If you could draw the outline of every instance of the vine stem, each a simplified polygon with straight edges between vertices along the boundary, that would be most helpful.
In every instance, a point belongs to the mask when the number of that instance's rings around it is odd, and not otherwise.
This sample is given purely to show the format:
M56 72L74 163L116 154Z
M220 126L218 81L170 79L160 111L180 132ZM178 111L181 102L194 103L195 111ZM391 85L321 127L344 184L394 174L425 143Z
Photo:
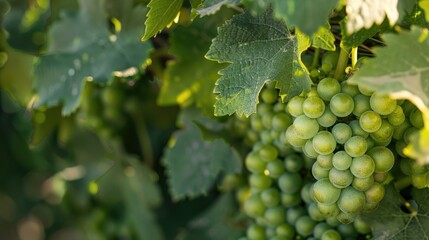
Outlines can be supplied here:
M318 66L319 65L319 61L317 60L319 60L320 52L320 48L316 48L315 51L312 62L311 67L314 68Z
M149 167L153 167L154 161L153 150L151 141L147 127L142 112L139 109L131 114L137 131L137 136L139 140L140 147L144 160L144 161Z
M353 47L351 50L351 57L352 65L352 69L355 69L357 63L358 57L358 47Z
M404 177L394 182L394 185L396 189L400 191L401 190L411 185L412 181L411 177L407 176L408 177Z
M345 70L347 66L349 58L349 49L348 49L341 47L340 53L336 68L334 75L334 78L338 80L341 80L345 72Z

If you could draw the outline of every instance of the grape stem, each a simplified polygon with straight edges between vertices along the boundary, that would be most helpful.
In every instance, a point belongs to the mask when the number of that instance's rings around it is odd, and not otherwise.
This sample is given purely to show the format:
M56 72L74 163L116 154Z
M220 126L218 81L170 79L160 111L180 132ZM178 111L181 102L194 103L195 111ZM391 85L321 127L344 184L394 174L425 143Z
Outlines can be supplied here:
M137 131L137 136L139 140L140 147L143 158L145 162L149 167L153 167L154 161L153 150L151 141L148 130L147 131L147 126L142 113L140 110L137 110L131 114Z
M334 78L340 81L341 81L343 76L344 76L345 70L347 66L349 58L349 49L348 49L341 47L340 53L336 68L334 75Z
M408 177L404 177L394 182L394 185L397 190L399 190L399 191L404 189L412 184L412 180L411 177L407 176Z
M319 64L320 48L315 48L315 52L313 58L311 66L311 68L316 68Z
M358 47L353 47L351 50L351 57L352 65L352 69L356 69L356 66L358 58Z

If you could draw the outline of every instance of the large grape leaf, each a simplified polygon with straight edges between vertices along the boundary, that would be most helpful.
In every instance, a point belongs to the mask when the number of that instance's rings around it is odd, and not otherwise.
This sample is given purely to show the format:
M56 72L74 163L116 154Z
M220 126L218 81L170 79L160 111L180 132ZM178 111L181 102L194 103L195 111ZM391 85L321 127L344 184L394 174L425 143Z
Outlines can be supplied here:
M121 13L118 19L122 24L113 34L109 30L105 8L105 1L101 0L88 1L80 0L80 11L76 14L71 14L54 24L49 32L49 40L50 44L47 54L39 58L35 65L35 87L40 98L35 107L43 105L51 106L63 103L62 113L67 115L77 108L82 90L86 79L102 83L109 81L114 73L122 71L122 75L132 74L147 58L152 45L148 42L140 43L140 36L144 27L142 21L147 10L141 5L132 8L132 0L120 1L109 0L109 4L121 4Z
M142 39L143 41L147 40L153 36L154 36L163 29L174 20L179 12L184 0L151 0L148 6L150 9L147 16L146 23L145 21L146 29L144 35Z
M187 229L184 235L180 240L202 240L200 239L209 240L235 240L239 238L243 233L243 229L239 228L237 223L234 222L234 214L237 210L234 204L233 194L229 193L225 193L219 197L213 205L199 216L194 219L188 224Z
M222 6L235 6L239 4L241 2L238 0L205 0L203 3L203 7L196 9L196 10L199 14L201 17L213 14L220 10Z
M312 35L311 39L312 45L313 47L322 49L330 51L334 51L336 50L335 41L335 37L333 33L331 32L329 23L328 23L324 26L320 27L318 31Z
M222 14L217 14L216 16L197 19L189 26L179 26L171 32L170 41L171 44L170 53L176 57L176 60L168 62L167 68L162 79L162 86L158 101L161 105L169 105L178 104L184 107L194 103L206 113L213 116L215 97L213 90L215 82L219 76L217 72L226 65L204 59L204 56L210 46L212 38L216 36L217 30L217 26L221 24L227 19L231 17L230 11L226 15L224 11Z
M306 69L300 59L300 54L310 46L310 40L302 35L291 35L284 23L273 19L272 14L269 10L265 14L255 17L248 12L236 16L219 29L219 34L214 40L206 57L213 61L233 63L219 72L223 76L217 81L214 92L219 94L215 106L215 116L232 115L235 111L240 115L244 114L247 116L255 112L258 101L258 95L264 84L269 81L277 80L277 86L280 90L280 94L285 95L289 98L299 94L304 90L309 90L311 82Z
M314 0L271 0L273 6L274 12L276 16L285 20L288 26L293 27L297 27L301 31L310 37L313 34L328 21L331 11L335 8L338 3L338 0L327 0L319 1L315 4Z
M370 38L383 31L386 30L389 26L387 22L384 22L380 25L373 25L368 29L363 28L353 33L349 34L347 31L346 21L344 18L340 23L342 39L341 42L341 46L346 49L350 48L357 47L363 43Z
M423 29L418 27L414 27L409 31L404 31L398 34L386 34L382 36L387 46L374 49L376 57L368 60L364 66L351 77L350 82L352 83L364 85L370 88L381 92L390 93L392 97L409 99L412 102L425 114L425 119L429 118L429 36L427 29ZM414 145L414 149L421 149L418 151L414 151L412 157L424 163L429 163L429 159L425 153L429 151L429 143L427 138L423 138L424 134L427 130L423 129L420 133L419 137L414 138L410 145ZM429 128L429 123L425 123L425 128Z
M374 240L407 240L422 239L429 240L429 207L428 203L429 199L429 189L424 189L420 190L414 189L412 193L413 199L417 207L413 212L409 213L404 212L401 208L403 204L401 201L402 198L397 191L392 185L386 186L386 193L384 198L375 211L363 215L363 220L371 227Z
M220 173L232 173L240 171L241 167L241 160L237 151L230 146L221 138L209 140L204 139L198 127L189 119L192 115L185 112L185 116L181 116L181 124L185 124L185 128L175 133L171 140L169 145L165 152L162 160L167 169L168 179L172 196L176 199L181 199L185 197L195 197L207 193L214 184ZM216 128L220 126L212 121L205 118L199 117L198 122L208 127L214 127Z

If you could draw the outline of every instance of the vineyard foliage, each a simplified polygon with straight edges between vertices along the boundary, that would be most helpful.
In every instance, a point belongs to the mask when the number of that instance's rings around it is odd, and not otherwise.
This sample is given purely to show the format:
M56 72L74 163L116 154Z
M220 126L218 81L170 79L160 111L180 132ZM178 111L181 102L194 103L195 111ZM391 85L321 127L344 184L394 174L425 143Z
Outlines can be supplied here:
M22 240L91 239L194 240L365 239L429 239L429 0L69 0L0 0L0 177L0 239Z

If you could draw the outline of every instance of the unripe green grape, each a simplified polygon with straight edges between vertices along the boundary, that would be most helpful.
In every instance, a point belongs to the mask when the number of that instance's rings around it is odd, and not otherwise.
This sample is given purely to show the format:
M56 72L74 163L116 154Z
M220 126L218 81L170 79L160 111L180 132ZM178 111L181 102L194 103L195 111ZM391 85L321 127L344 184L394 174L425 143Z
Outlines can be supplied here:
M313 163L312 170L312 174L315 179L318 180L325 178L327 178L329 175L329 170L331 169L325 169L319 166L318 162L317 161Z
M317 69L311 69L310 72L310 77L311 79L315 79L319 77L320 75L320 71Z
M411 174L416 175L420 174L424 174L424 173L428 172L428 171L425 165L423 165L418 162L414 160L410 160L409 162L410 170Z
M286 219L287 223L292 224L290 225L295 226L298 219L302 217L302 216L306 216L306 210L301 206L295 206L297 207L288 208L286 212Z
M407 143L403 142L405 141L399 140L395 143L395 149L396 153L397 153L402 157L408 157L404 154L404 150L407 146Z
M248 170L254 173L263 173L266 167L266 162L262 161L258 153L254 152L252 152L248 154L245 160L245 164Z
M339 222L343 224L349 224L351 223L356 219L357 215L358 214L353 213L349 213L341 212L336 216L338 217L336 217Z
M285 141L294 147L303 147L307 141L307 140L300 137L296 131L296 129L294 125L292 125L286 130L285 137Z
M311 91L306 92L306 94L307 98L314 97L319 97L319 95L318 95L316 86L312 86L310 90Z
M269 225L274 227L280 224L285 222L286 218L286 211L283 206L278 206L276 207L269 208L265 211L264 215L264 219L265 218Z
M333 217L337 216L340 212L340 210L337 205L336 203L331 204L317 203L317 205L319 209L319 211L327 217Z
M371 176L374 172L375 168L375 164L373 159L368 155L365 154L365 155L358 157L353 158L352 165L351 163L350 169L351 173L356 177L361 178L365 178Z
M352 97L351 96L344 93L339 93L335 95L334 95L331 100L329 104L331 110L336 116L341 117L345 117L351 114L354 108L354 102Z
M315 159L310 158L304 155L303 154L304 162L304 168L309 169L311 169L314 163L315 161L316 163Z
M397 104L396 100L392 99L392 98L385 94L377 93L375 93L371 95L370 100L370 105L372 110L377 113L381 115L388 115L392 113L395 109L397 105Z
M287 208L294 207L300 204L301 202L301 198L299 194L297 193L289 194L285 193L281 193L281 204L285 207Z
M275 238L275 227L271 226L266 226L268 225L270 224L266 221L265 217L263 220L264 225L263 223L263 225L267 227L265 229L265 236L270 240L273 238ZM262 222L260 223L262 224Z
M278 102L274 104L273 107L273 111L276 113L282 113L286 112L286 106L287 106L286 104L281 102Z
M278 183L281 190L285 193L294 193L298 192L301 187L302 183L302 179L300 175L297 173L288 173L286 172L278 179Z
M263 215L266 209L265 205L258 194L254 194L245 200L245 201L243 205L244 212L249 216L252 217L264 216Z
M279 159L274 160L276 161L272 161L266 164L266 171L264 171L265 174L266 172L268 176L275 179L279 178L285 171L285 169L283 161Z
M277 90L274 88L263 88L261 92L261 99L264 103L271 104L275 103L277 101L278 97L278 90Z
M339 170L346 170L351 166L352 162L352 157L348 155L345 151L338 151L333 155L332 160L333 167L334 167Z
M332 227L326 223L325 222L321 222L319 223L314 227L313 231L313 235L315 238L320 239L324 232L330 229L332 229Z
M374 177L372 176L368 176L370 177L362 178L355 177L352 182L352 185L356 190L361 191L365 191L369 189L374 183Z
M380 115L372 111L367 111L363 113L362 113L359 119L359 121L361 128L365 131L370 133L375 132L380 129L380 128L382 124L382 120Z
M252 115L250 118L250 124L252 129L259 132L263 131L265 128L262 121L262 117L258 115Z
M300 138L305 139L309 139L315 136L319 130L319 125L315 119L312 119L304 115L301 115L294 120L293 124L295 131Z
M423 174L415 174L411 175L412 185L417 188L420 189L426 188L428 186L427 183L427 173Z
M368 200L365 204L363 211L366 212L370 212L374 210L378 207L379 203L380 202L368 202Z
M273 112L273 106L271 104L267 104L267 103L262 102L257 105L257 115L261 117L267 114L269 114Z
M368 151L368 155L371 156L374 161L375 165L375 172L382 173L388 172L389 171L393 168L394 162L395 161L394 156L391 150L385 147L380 146L376 147L375 147Z
M353 135L356 136L360 136L364 138L367 138L369 135L370 134L362 129L358 120L352 120L349 124L349 125L352 130Z
M385 194L385 190L384 186L376 182L366 191L365 192L366 201L369 202L377 203L381 201L383 198Z
M352 174L349 170L338 170L334 168L332 168L329 172L329 180L332 184L334 186L338 188L345 188L349 186L352 182L353 178L354 178Z
M317 158L317 162L319 166L319 167L324 169L329 170L333 167L332 160L333 154L329 154L327 155L318 155Z
M312 186L313 188L313 182L309 182L305 184L304 185L301 189L300 194L301 198L306 204L310 204L316 200L313 197L313 191Z
M338 144L344 144L351 136L352 138L352 130L350 126L344 123L338 123L332 128L331 132L335 139Z
M336 227L341 224L337 219L338 213L337 216L333 217L329 217L325 220L327 224L333 227Z
M285 223L283 223L276 227L276 235L280 237L284 237L281 239L291 239L294 237L295 233L295 229L292 225Z
M333 96L341 91L341 86L337 80L333 78L328 77L323 79L318 83L317 87L317 91L319 95L322 99L326 101L330 101Z
M366 222L362 220L362 218L358 216L353 223L353 225L358 233L363 234L369 234L371 232L371 228L370 227Z
M265 144L267 145L262 145L258 151L260 158L264 161L268 162L276 160L278 156L278 152L277 148L272 145L271 145Z
M303 148L303 152L307 157L312 158L317 158L318 154L314 148L313 142L310 138L306 143L304 147Z
M305 100L305 98L300 96L296 96L292 98L291 98L288 103L286 108L289 113L290 114L294 117L297 117L304 114L303 109L303 104Z
M321 131L316 134L312 140L312 144L314 149L318 154L325 155L332 154L336 147L336 141L334 137L330 132L326 131Z
M369 104L370 98L370 97L361 94L357 94L359 95L354 96L354 105L353 114L358 117L360 117L362 113L371 110L370 103Z
M361 84L362 85L358 85L359 92L364 95L367 96L371 97L374 92L374 91L365 86Z
M244 137L244 142L246 146L252 146L257 143L260 139L259 140L259 135L256 131L252 129L248 129Z
M411 125L407 119L400 125L394 127L394 131L392 137L392 138L396 140L399 140L403 139L404 134L407 129L411 127Z
M310 118L316 118L321 117L325 110L325 105L322 99L318 97L310 97L306 99L305 100L303 104L303 111L306 116Z
M292 119L288 114L284 113L277 113L273 116L272 121L272 128L279 131L285 131L292 123Z
M295 228L296 228L297 233L304 237L307 237L311 235L314 227L316 225L316 221L315 221L308 216L301 216L296 222Z
M339 57L339 52L337 51L329 51L324 53L321 59L321 66L323 72L328 73L335 68Z
M334 115L330 109L331 108L325 108L325 110L323 114L317 119L317 123L318 122L320 126L325 127L330 127L335 124L337 120L337 116Z
M270 187L272 183L272 179L269 177L265 175L261 174L251 174L249 178L249 184L251 188L259 190L263 190L268 188Z
M349 155L352 157L359 157L363 155L364 155L367 150L367 144L366 139L360 136L353 136L344 144L344 148L348 155Z
M389 176L391 179L391 175L387 172L388 173L375 173L373 174L374 180L374 181L379 183L384 184L389 180Z
M408 176L412 174L411 170L411 166L409 165L411 165L410 161L412 161L411 159L407 158L401 158L399 162L400 164L400 169L402 173Z
M412 111L416 108L414 104L407 100L405 100L401 106L403 109L404 115L406 116L410 116Z
M114 86L110 86L105 88L101 91L101 98L104 105L113 107L117 106L116 107L120 106L123 102L124 98L124 95L122 91L118 88Z
M355 97L356 95L360 94L359 90L357 85L354 85L350 84L346 81L345 81L341 83L341 92L342 92L351 96L351 97Z
M304 161L300 156L296 155L288 155L285 159L284 161L285 169L290 172L296 172L300 171L303 167L304 165Z
M273 142L272 144L276 147L274 144L274 141L278 139L279 139L282 134L286 129L284 131L280 131L273 129L270 130L272 131L267 131L270 133L272 140L273 138Z
M246 234L249 240L264 240L265 238L265 228L261 226L256 224L251 224L247 229L247 230Z
M358 234L356 230L352 224L340 224L337 228L337 229L342 236L347 237L351 237L352 239L356 239L356 235Z
M405 119L405 115L401 106L398 105L392 113L388 115L388 120L390 124L396 127L397 126L399 126L404 123Z
M332 184L328 178L324 178L317 181L313 186L313 195L316 201L320 203L327 204L329 205L334 203L338 200L339 196L340 196L341 190L333 185Z
M321 240L340 240L342 239L341 236L336 230L331 229L326 231L322 234Z
M261 192L260 198L267 208L268 207L274 207L278 205L279 205L281 199L280 196L280 192L275 188L268 188Z
M392 125L386 120L383 119L382 122L381 127L376 131L370 134L371 138L372 138L377 142L384 142L388 141L392 138L394 129Z
M315 203L310 203L308 206L308 213L310 217L311 218L316 221L322 221L326 218L324 214L322 214Z
M413 135L419 131L417 128L413 127L409 127L409 128L405 130L403 137L404 142L408 144L410 143L412 135Z
M376 147L376 143L375 140L369 137L367 138L366 139L367 145L367 149L372 149L375 145Z
M348 187L344 189L343 189L337 202L338 206L342 212L355 214L360 212L364 207L366 201L364 193L357 190L352 187Z
M422 114L420 110L419 109L415 109L411 112L410 117L410 122L414 127L419 129L424 127L422 126L424 126Z

